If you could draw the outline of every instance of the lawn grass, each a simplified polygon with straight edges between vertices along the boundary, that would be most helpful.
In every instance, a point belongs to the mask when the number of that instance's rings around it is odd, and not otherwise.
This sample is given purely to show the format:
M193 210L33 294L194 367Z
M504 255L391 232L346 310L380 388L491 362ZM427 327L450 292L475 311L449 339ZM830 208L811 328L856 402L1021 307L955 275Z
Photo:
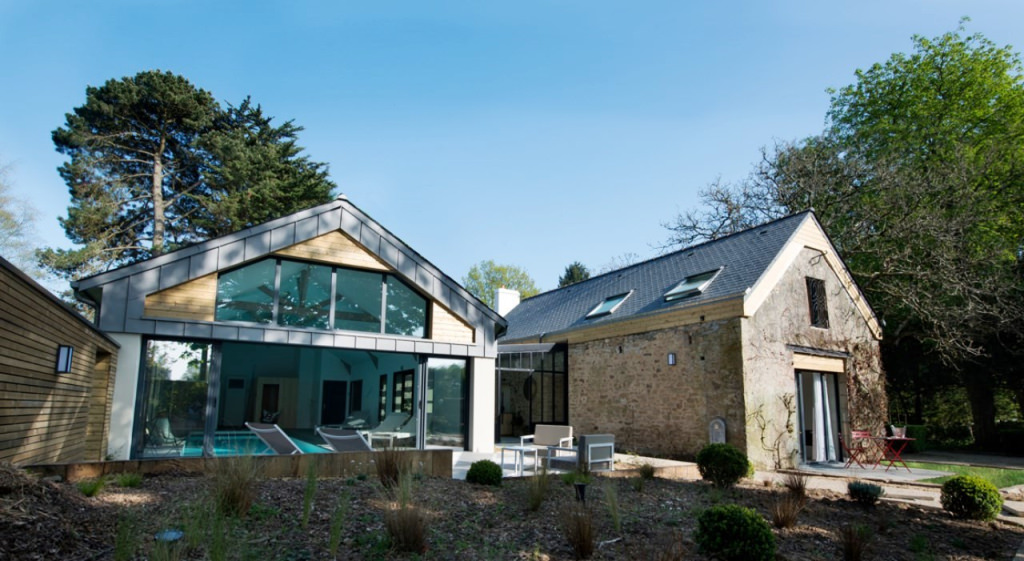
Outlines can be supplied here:
M986 467L951 464L930 463L913 461L905 462L909 467L929 470L951 472L957 475L971 475L980 477L992 483L999 488L1004 488L1024 484L1024 470ZM954 476L945 476L923 480L924 482L941 484L951 479Z

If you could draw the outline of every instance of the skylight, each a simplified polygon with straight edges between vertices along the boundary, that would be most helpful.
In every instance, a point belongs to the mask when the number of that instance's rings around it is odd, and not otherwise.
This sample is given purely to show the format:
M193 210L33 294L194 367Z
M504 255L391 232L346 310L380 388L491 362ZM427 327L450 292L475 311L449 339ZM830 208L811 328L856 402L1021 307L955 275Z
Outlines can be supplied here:
M666 301L672 301L686 298L700 294L706 290L706 289L722 269L721 268L689 276L667 292L664 297Z
M609 297L599 304L585 316L587 319L607 315L612 313L633 293L631 292L624 293Z

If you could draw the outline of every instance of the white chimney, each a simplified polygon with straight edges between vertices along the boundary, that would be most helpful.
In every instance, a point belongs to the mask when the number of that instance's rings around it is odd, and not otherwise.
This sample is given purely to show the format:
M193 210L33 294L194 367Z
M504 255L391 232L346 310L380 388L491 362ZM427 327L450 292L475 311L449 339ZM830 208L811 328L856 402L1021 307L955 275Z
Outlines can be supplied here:
M520 292L502 287L495 290L494 299L496 310L500 316L505 316L520 303Z

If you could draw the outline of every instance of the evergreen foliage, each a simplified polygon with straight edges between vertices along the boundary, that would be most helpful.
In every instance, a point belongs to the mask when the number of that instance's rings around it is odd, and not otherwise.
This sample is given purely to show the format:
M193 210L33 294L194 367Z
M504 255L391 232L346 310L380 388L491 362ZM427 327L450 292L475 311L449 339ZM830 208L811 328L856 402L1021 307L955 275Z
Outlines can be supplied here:
M948 481L942 485L940 499L943 508L957 518L979 520L994 520L1002 510L1003 499L995 485L979 477L964 475L960 475Z
M722 443L712 443L701 449L696 458L699 471L703 479L710 481L713 486L720 488L732 487L741 479L751 473L752 467L746 455L738 449L728 444Z
M703 553L728 561L754 561L763 560L767 561L775 559L776 545L775 538L767 521L755 510L731 504L714 506L701 513L698 517L698 525L694 538Z
M503 475L502 468L494 462L489 460L479 460L470 465L466 478L466 482L484 485L500 486Z
M590 278L590 270L580 262L576 261L566 267L564 274L559 278L558 285L559 288L567 286Z
M289 122L277 127L248 99L225 111L209 92L170 72L146 71L133 76L109 80L100 87L87 87L85 103L66 115L65 125L52 132L56 150L69 158L58 170L71 192L71 206L60 222L70 240L81 247L69 250L48 248L39 253L43 266L64 277L77 277L119 267L329 200L333 186L327 178L325 166L302 157L294 139L301 128Z

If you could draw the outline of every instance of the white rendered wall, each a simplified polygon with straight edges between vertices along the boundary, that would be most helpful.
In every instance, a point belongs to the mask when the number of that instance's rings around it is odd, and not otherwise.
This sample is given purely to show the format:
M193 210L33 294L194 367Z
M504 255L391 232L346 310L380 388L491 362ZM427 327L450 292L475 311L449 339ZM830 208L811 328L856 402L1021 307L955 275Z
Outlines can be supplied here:
M494 440L496 413L495 409L496 393L496 381L495 360L491 358L474 358L471 365L472 379L471 383L472 393L470 397L470 433L469 437L471 452L492 453L495 445Z
M118 355L117 367L107 447L107 455L113 460L124 460L129 459L134 418L138 380L142 350L142 336L137 334L109 333L107 334L121 346Z

